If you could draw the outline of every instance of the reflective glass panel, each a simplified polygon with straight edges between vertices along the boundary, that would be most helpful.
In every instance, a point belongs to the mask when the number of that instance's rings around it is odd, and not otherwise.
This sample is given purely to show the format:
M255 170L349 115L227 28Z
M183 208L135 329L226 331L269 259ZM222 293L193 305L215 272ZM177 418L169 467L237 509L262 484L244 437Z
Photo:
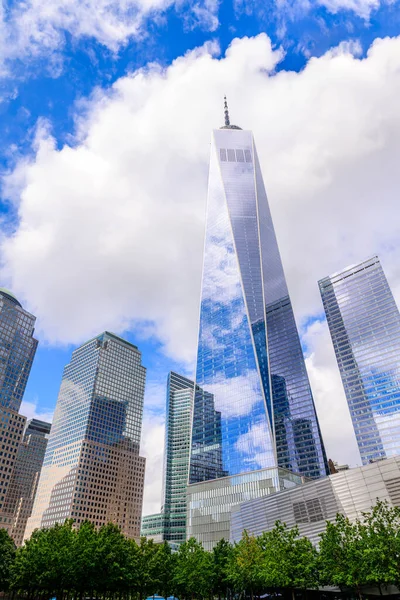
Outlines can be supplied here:
M373 258L320 281L319 286L332 339L355 431L363 464L400 453L400 315L378 258Z

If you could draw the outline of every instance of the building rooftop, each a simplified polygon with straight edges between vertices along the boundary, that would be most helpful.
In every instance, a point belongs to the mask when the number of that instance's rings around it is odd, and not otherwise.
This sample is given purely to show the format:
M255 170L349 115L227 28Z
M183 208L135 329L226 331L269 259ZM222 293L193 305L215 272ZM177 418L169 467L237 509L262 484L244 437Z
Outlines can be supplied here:
M19 306L22 308L22 306L14 294L9 290L5 288L1 287L0 288L0 294L1 294L7 297L17 304Z

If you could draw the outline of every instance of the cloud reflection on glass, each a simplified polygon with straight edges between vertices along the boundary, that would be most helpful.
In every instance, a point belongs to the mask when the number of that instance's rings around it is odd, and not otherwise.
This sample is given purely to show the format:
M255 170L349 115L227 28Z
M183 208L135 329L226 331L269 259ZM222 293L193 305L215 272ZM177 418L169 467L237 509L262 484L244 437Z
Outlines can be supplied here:
M251 132L234 129L214 130L210 165L200 320L193 423L190 483L272 467L279 466L314 477L326 474L326 460L298 334L290 301L258 160Z

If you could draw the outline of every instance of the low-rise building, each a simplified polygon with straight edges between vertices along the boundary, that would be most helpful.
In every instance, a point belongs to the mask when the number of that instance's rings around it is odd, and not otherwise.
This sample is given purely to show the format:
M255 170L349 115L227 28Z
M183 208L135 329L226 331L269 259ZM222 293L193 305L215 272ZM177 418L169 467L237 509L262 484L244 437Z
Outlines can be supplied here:
M142 517L141 526L141 537L145 537L151 539L156 542L160 543L164 540L165 524L165 518L163 513L155 513L157 514L146 515Z
M229 538L231 542L239 541L244 529L255 536L273 528L276 521L281 520L291 527L297 525L301 536L307 536L314 544L318 543L319 536L325 529L327 520L334 520L337 513L341 513L353 521L369 510L378 500L385 500L394 506L400 506L400 456L372 463L364 466L341 471L319 480L305 482L305 484L237 504L231 508L230 533Z
M187 487L187 538L194 537L200 542L206 550L210 551L221 538L228 540L230 536L232 510L243 502L259 498L268 497L282 490L295 488L305 481L304 477L281 468L270 468L245 473L192 484Z

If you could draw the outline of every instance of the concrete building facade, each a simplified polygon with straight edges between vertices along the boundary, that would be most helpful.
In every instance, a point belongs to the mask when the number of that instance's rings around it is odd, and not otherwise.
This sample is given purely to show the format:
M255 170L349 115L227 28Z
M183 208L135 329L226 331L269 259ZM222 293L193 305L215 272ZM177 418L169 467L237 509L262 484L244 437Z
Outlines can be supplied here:
M5 501L5 510L12 515L12 526L9 532L16 545L20 546L22 543L27 521L31 514L38 483L47 445L51 424L37 419L32 419L27 422L22 441L18 449L17 455L8 490Z
M379 461L360 467L342 471L319 480L306 482L302 485L273 494L244 502L232 508L229 540L233 542L240 540L244 529L254 535L259 535L264 531L271 530L278 519L285 523L290 527L298 525L300 535L307 536L314 544L318 543L320 533L325 530L327 520L334 520L337 513L341 513L353 521L374 506L377 500L385 500L394 506L400 506L400 455L392 458Z
M234 507L247 500L273 495L281 490L290 489L300 485L304 481L304 477L292 473L284 469L278 468L271 468L189 485L187 489L187 538L194 537L200 542L206 550L211 551L218 541L223 538L227 540L230 538L231 522L231 517Z

